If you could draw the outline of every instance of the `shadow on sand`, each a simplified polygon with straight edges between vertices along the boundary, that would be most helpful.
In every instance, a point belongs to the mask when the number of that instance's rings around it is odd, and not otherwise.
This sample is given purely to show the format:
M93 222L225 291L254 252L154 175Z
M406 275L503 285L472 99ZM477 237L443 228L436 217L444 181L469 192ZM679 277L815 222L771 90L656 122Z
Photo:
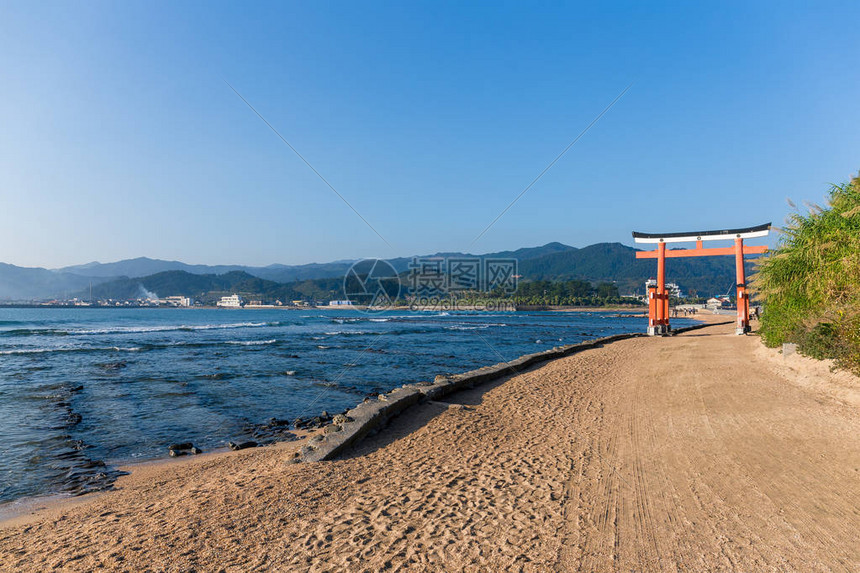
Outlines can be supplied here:
M543 366L540 364L533 367L478 386L453 393L437 401L426 401L413 406L391 420L375 434L366 437L356 445L335 459L349 459L365 456L396 441L421 428L437 416L456 404L465 407L473 407L482 403L485 394L510 380L513 377Z

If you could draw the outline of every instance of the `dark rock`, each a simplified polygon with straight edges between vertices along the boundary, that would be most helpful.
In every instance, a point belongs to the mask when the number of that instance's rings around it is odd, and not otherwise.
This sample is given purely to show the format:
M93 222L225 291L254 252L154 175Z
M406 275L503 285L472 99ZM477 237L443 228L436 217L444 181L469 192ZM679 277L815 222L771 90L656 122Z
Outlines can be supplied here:
M341 425L348 422L352 421L352 418L349 417L344 414L339 414L334 416L332 420L333 424Z
M193 444L189 442L183 443L176 443L169 446L170 450L182 451L183 450L190 450L194 447Z
M176 457L188 455L187 451L169 449L169 456L172 457Z
M109 370L116 370L121 369L127 367L127 363L123 361L119 361L117 362L105 363L100 366L103 368Z
M308 429L321 428L330 423L332 418L329 416L327 412L323 412L322 415L308 419L298 418L292 423L296 429Z
M291 424L290 421L284 419L270 418L265 424L256 424L246 423L244 428L246 435L260 443L272 443L280 441L291 441L296 439L295 435L288 431ZM303 420L298 419L293 423L297 429L302 427Z
M203 453L202 450L196 447L192 447L190 450L190 453L194 455L197 455Z
M341 426L332 424L332 425L327 426L324 431L325 434L328 434L338 432L342 430Z
M234 451L257 447L259 444L253 441L248 441L237 444L233 442L228 442L228 447Z

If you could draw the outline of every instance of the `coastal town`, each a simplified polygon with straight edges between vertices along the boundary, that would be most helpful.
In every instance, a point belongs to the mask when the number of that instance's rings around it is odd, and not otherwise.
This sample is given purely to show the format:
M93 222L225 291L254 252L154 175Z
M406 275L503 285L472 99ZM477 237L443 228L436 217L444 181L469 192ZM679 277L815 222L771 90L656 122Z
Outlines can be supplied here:
M85 300L78 298L63 300L56 299L12 304L12 306L61 307L85 308L89 307L108 308L177 308L268 309L277 308L288 309L325 308L346 308L359 306L354 301L338 299L314 301L312 300L270 301L259 298L247 298L236 293L221 296L212 304L206 304L201 300L186 296L176 295L161 297L154 296L120 300L108 299ZM685 296L679 285L675 283L667 283L666 287L673 301L673 306L682 306L704 308L711 310L734 310L736 306L735 298L727 294L715 295L706 299ZM642 293L634 293L620 296L622 302L632 306L639 306L647 304L647 291L656 285L656 279L648 279Z

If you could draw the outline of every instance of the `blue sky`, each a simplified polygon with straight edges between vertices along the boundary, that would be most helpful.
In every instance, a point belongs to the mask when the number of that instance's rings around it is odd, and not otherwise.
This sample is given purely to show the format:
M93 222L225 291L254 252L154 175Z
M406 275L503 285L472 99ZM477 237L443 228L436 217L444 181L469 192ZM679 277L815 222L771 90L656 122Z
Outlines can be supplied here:
M786 200L821 202L830 182L845 181L860 168L860 45L855 38L860 4L712 3L683 7L667 4L479 3L231 3L2 3L0 15L0 261L26 266L57 266L144 256L198 263L293 264L349 258L406 256L441 251L489 252L560 241L577 247L604 241L631 243L630 232L734 227L783 220L789 210ZM471 241L630 83L630 90L476 244ZM333 185L390 244L383 242L229 89L226 79Z

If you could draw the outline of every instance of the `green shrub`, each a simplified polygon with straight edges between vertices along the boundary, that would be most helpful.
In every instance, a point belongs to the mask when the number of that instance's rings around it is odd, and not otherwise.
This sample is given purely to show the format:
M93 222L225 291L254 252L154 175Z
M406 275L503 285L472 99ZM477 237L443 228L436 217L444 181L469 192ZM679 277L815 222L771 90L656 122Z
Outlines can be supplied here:
M793 213L781 231L778 247L759 261L757 271L751 281L752 288L764 304L760 333L767 346L776 346L786 342L796 342L802 353L818 358L833 358L840 365L860 374L860 179L854 178L850 183L832 186L827 207L812 206L807 214Z

